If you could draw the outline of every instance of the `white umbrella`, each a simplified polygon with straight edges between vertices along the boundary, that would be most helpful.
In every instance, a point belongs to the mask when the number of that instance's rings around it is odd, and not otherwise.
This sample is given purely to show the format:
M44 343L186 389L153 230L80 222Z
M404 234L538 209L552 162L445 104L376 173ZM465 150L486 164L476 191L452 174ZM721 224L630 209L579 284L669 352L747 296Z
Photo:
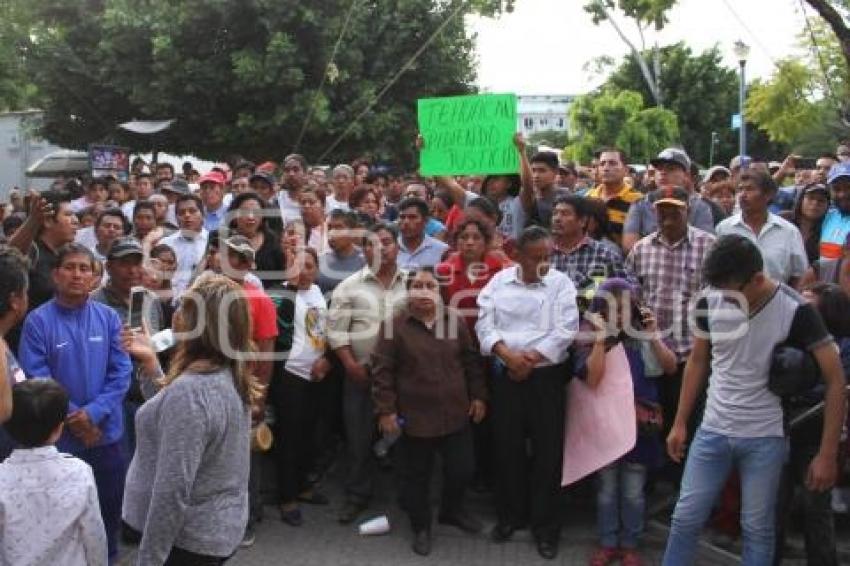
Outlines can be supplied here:
M90 168L89 161L89 157L87 152L71 150L58 150L47 155L36 162L26 170L26 177L36 177L47 178L72 175L88 172Z
M169 120L145 121L136 120L119 124L119 128L138 134L149 135L161 132L168 128L174 122L173 118Z

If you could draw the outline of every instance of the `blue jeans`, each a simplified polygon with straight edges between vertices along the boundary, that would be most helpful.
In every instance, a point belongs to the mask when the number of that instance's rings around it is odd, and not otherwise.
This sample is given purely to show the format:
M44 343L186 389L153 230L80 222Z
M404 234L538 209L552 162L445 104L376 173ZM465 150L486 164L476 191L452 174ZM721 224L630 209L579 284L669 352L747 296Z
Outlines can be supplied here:
M601 546L608 548L616 548L633 549L637 547L638 541L644 529L645 500L644 491L647 470L644 465L620 460L598 471L597 514L597 524Z
M86 449L74 455L90 465L92 469L97 489L101 514L107 537L108 552L110 564L116 559L119 549L118 541L121 524L121 515L125 476L127 467L122 442L118 442Z
M706 431L700 427L696 434L687 459L678 502L673 514L670 534L663 562L663 566L681 566L693 563L698 537L733 466L737 468L741 481L742 500L741 521L743 544L743 566L772 566L775 542L776 505L779 485L787 451L785 439L781 437L747 438L734 438Z

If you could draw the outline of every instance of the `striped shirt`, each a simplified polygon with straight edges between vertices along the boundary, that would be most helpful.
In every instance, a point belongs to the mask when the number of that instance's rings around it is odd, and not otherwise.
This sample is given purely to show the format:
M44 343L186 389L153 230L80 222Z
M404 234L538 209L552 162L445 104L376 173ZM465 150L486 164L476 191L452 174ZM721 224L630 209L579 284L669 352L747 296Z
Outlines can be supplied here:
M692 338L688 316L691 301L696 299L703 286L702 269L703 260L715 239L713 235L689 225L686 237L675 243L668 243L659 231L650 234L637 242L626 260L626 269L635 276L640 284L642 298L656 315L659 330L680 361L684 361L691 350Z
M623 227L626 220L629 209L631 205L644 197L643 193L624 183L618 193L613 196L607 196L605 186L601 184L585 193L586 198L594 198L606 201L608 219L611 233L619 244L623 231Z

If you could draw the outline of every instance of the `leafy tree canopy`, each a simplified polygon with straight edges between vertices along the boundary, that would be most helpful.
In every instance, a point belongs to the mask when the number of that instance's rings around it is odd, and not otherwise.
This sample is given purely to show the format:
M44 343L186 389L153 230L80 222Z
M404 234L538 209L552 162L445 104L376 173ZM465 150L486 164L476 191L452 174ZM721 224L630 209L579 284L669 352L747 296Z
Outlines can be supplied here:
M43 134L52 142L69 147L84 147L87 143L108 141L145 149L151 141L120 132L115 125L133 119L177 119L169 131L156 137L156 147L174 153L190 152L217 160L235 152L256 159L279 158L290 150L304 153L311 161L334 162L371 151L376 159L409 159L413 153L417 98L472 92L475 78L472 40L466 33L463 16L473 10L489 15L512 8L512 0L187 0L178 3L164 0L41 0L37 2L11 0L25 15L26 72L38 89L45 111Z
M594 152L604 146L615 146L625 151L632 162L646 162L663 148L674 144L679 137L676 115L669 110L656 107L646 108L640 93L629 90L604 90L598 93L577 97L570 110L572 134L565 150L567 158L584 163L591 161Z

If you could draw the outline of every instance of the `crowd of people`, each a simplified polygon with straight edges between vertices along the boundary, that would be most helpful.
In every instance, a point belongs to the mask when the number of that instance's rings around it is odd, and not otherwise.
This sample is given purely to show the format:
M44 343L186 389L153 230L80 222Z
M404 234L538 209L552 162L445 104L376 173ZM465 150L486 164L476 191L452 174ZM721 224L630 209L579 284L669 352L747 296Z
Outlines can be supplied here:
M619 416L634 440L595 469L598 547L588 559L591 566L640 565L648 483L671 482L679 491L663 564L693 564L699 536L714 510L741 523L744 565L779 564L795 491L801 493L808 564L835 565L837 559L831 494L847 451L845 375L850 358L850 147L821 157L812 171L797 167L794 155L774 165L742 155L702 173L682 148L665 148L645 167L633 168L622 150L604 147L587 167L561 162L554 152L530 153L517 135L520 174L426 178L362 161L331 167L312 166L297 153L276 162L220 164L201 176L188 163L178 175L170 164L134 161L128 182L105 178L59 180L42 194L14 192L1 208L4 243L0 247L0 423L0 563L18 565L113 564L123 543L137 546L138 565L218 565L255 540L255 523L263 518L263 473L274 469L275 506L284 525L303 527L302 505L328 505L321 478L336 457L344 461L344 499L336 502L340 524L351 524L366 512L375 495L378 464L394 461L401 506L410 518L413 552L428 556L433 545L430 486L437 457L443 462L438 521L472 534L484 528L463 502L469 487L491 494L498 520L488 535L499 544L527 527L542 558L557 557L562 519L569 399L575 388L603 397L624 382L628 409Z

